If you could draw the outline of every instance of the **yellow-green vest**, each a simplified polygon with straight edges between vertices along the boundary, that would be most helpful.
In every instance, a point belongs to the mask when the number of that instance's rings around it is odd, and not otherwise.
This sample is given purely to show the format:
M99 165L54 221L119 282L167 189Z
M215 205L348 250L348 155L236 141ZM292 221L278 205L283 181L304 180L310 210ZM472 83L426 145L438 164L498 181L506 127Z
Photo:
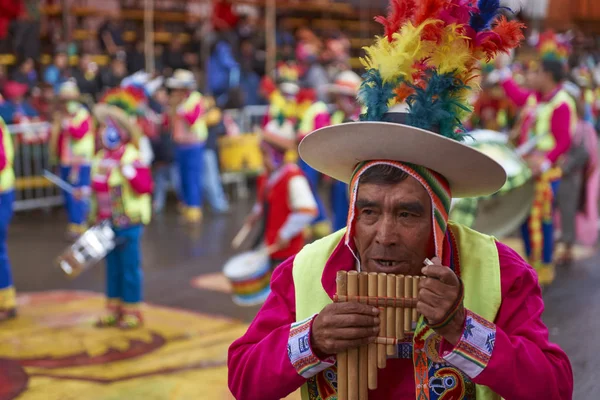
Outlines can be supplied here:
M328 107L324 102L318 101L310 106L306 111L302 117L300 123L299 127L298 132L300 136L304 136L310 133L315 130L315 121L317 116L321 114L328 113Z
M0 194L14 189L15 177L13 165L14 159L14 149L12 137L7 126L2 118L0 116L0 133L2 136L2 141L6 158L6 166L0 172Z
M68 138L69 142L68 144L71 151L71 156L83 159L90 163L94 155L95 147L95 141L92 123L87 131L81 139ZM87 119L91 118L89 111L83 106L81 104L78 111L72 119L70 123L74 126L79 126L84 123Z
M109 188L121 187L122 193L122 203L125 215L128 217L132 224L142 224L147 225L151 219L151 194L138 194L134 191L129 182L123 175L120 168L114 168L111 172L108 181ZM127 144L123 155L120 161L120 166L130 165L140 160L139 150L132 144ZM105 154L105 150L101 150L94 160L92 167L92 177L97 173L99 165ZM97 200L93 197L90 215L95 220L97 213Z
M541 136L537 143L537 149L541 151L546 152L553 150L556 144L554 137L551 131L551 124L552 116L555 110L564 103L567 104L571 112L571 136L574 133L577 122L577 115L575 102L571 96L565 91L561 89L556 94L551 100L538 106L534 133Z
M333 113L331 117L331 124L334 125L338 125L343 123L346 118L345 113L342 111L338 110Z
M499 259L495 239L450 221L448 225L455 237L457 242L462 279L464 286L465 294L464 305L468 309L489 321L494 321L501 304L501 283ZM292 272L295 290L296 321L302 321L319 312L332 301L321 285L321 281L325 265L335 249L344 238L345 228L305 247L295 258ZM476 385L476 400L500 400L499 396L486 386ZM302 400L309 400L307 384L302 386Z
M208 130L206 122L206 119L204 115L200 115L192 124L190 127L190 132L196 137L198 141L203 142L207 141L208 135ZM200 104L201 109L206 110L203 97L201 93L194 91L187 98L184 102L182 106L183 112L187 114L191 112Z

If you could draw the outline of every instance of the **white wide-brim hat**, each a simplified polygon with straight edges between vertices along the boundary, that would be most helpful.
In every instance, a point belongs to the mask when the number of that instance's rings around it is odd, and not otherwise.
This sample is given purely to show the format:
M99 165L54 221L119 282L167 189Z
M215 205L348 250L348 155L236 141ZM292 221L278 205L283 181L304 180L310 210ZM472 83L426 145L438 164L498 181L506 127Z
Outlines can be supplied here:
M174 72L173 76L167 79L166 83L166 87L170 89L196 89L197 85L194 73L188 70L179 69Z
M334 94L339 94L349 96L357 96L362 81L359 75L352 71L342 71L335 79L334 83L327 85L327 89L329 93Z
M434 171L445 177L455 198L484 196L493 194L502 188L506 181L506 172L501 165L488 156L473 148L435 133L401 123L407 115L402 107L395 107L387 113L385 119L394 122L354 122L326 127L315 131L306 136L299 145L299 155L309 165L316 170L342 182L349 183L357 163L373 160L387 160L410 163L422 166Z

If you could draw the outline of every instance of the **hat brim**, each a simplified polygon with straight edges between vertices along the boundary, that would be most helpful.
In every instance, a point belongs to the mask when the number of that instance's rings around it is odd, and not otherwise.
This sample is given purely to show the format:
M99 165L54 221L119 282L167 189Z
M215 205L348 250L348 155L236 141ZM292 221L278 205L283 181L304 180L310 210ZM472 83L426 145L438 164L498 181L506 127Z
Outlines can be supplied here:
M476 197L490 195L500 190L506 181L506 172L500 164L478 150L455 141L425 130L401 124L384 122L353 122L322 128L306 136L299 145L299 155L309 165L316 170L343 182L349 183L355 167L360 162L372 160L390 160L413 163L428 168L441 174L448 180L453 197Z
M100 123L105 124L109 118L120 126L124 130L127 132L132 143L137 146L139 145L139 141L142 136L142 133L139 127L134 123L130 119L126 112L117 107L106 104L96 104L93 109L93 114Z
M172 78L168 78L165 84L165 86L169 89L195 89L197 86L196 82L183 81L176 79Z
M333 84L329 84L328 86L327 84L327 91L329 94L333 94L349 96L355 97L358 93L357 91L345 86L337 85Z

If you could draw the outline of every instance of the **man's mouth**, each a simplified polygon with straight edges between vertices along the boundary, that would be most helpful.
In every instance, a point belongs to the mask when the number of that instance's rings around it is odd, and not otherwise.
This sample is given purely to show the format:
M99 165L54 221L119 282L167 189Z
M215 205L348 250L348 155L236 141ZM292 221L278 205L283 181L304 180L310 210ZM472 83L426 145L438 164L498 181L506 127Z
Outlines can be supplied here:
M373 259L373 260L377 266L382 268L385 269L391 269L399 266L400 265L400 261L396 260L386 259Z

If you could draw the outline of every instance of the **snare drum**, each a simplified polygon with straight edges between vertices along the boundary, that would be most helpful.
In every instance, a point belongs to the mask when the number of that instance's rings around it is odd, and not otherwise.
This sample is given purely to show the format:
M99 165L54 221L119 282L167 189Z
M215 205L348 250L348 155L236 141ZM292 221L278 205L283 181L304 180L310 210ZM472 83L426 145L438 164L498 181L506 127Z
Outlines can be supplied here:
M110 221L103 221L103 222L90 228L56 260L57 264L65 274L72 278L77 276L86 270L92 267L105 258L107 254L115 248L115 234L110 225Z
M270 293L270 281L271 275L270 260L266 253L258 251L252 251L240 254L230 259L224 267L223 272L225 276L229 281L232 287L232 294L234 303L241 306L252 306L262 304L266 299Z

